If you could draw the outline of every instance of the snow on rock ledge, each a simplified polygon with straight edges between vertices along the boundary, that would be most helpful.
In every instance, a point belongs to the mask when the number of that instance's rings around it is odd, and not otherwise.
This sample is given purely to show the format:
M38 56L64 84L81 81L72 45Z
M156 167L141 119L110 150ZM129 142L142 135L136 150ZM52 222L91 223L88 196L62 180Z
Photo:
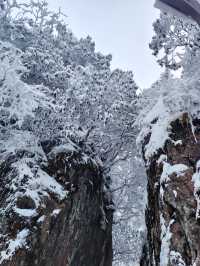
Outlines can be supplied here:
M106 197L103 189L105 185L101 170L97 163L89 156L83 153L79 147L71 142L56 141L47 141L40 145L38 140L29 132L13 131L3 135L0 142L0 179L1 183L0 194L0 265L6 266L15 265L33 265L37 266L54 265L100 265L107 266L111 265L112 257L112 211L105 208L111 204ZM48 145L48 153L45 145ZM88 250L87 246L92 247Z
M152 155L148 160L146 157L146 166L148 178L148 202L146 214L146 220L148 235L147 245L149 254L146 260L151 262L146 265L169 266L200 265L200 253L199 249L200 243L199 234L200 236L199 213L200 192L199 173L200 143L200 120L196 118L191 121L191 114L184 113L170 123L170 127L169 138L165 141L164 146Z
M199 82L192 79L176 79L163 77L161 80L150 89L145 91L142 99L141 100L142 110L138 118L137 124L140 126L141 130L137 140L138 144L143 146L145 159L148 160L161 149L163 149L166 142L170 138L171 132L171 122L172 122L181 117L184 119L184 114L186 114L187 118L190 123L191 127L194 131L192 120L199 117L200 113L200 101L199 94L200 86ZM177 144L178 144L180 140L176 140Z
M164 77L159 83L154 85L153 89L145 91L142 105L146 106L141 113L139 119L141 127L141 131L137 141L142 147L143 155L146 165L148 180L148 201L146 213L146 221L148 234L145 252L142 263L145 265L168 266L183 266L200 265L200 226L199 222L200 212L200 179L199 175L200 141L200 101L199 94L200 86L199 82L191 79L187 79L184 77L180 80Z

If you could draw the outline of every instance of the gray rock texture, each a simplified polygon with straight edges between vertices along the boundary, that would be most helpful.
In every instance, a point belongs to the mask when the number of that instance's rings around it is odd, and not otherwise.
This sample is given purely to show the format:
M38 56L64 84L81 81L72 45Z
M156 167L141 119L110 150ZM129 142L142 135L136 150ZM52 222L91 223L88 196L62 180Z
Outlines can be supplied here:
M146 221L148 234L146 246L144 249L143 256L141 260L141 265L172 266L189 266L193 265L200 266L200 231L199 208L198 203L200 194L200 190L195 189L193 176L200 171L197 166L200 158L200 120L196 119L192 121L189 115L185 113L178 119L171 123L171 130L170 139L166 141L164 148L159 150L146 164L148 180L148 203L146 213ZM167 165L176 168L181 165L186 168L180 172L172 171L167 178L163 180L164 167ZM145 142L148 143L148 137Z
M96 161L85 154L76 146L68 143L64 145L58 145L57 141L51 142L46 141L40 148L40 151L31 151L29 146L25 145L20 149L17 148L13 151L2 151L0 156L0 180L1 184L0 193L0 206L1 210L0 225L0 265L5 266L68 266L108 266L112 265L112 222L113 212L111 207L112 203L108 193L109 189L106 185L103 176L101 168ZM19 169L20 165L25 168Z

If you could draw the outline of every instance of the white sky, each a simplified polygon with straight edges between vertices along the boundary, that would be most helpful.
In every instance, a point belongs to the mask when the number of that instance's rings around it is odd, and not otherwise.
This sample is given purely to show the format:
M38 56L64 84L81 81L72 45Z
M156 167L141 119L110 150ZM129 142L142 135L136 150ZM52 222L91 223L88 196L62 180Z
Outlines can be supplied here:
M48 0L50 7L54 9L60 7L61 7L64 13L68 16L67 21L70 27L77 37L83 37L90 35L96 43L96 50L106 54L111 53L113 56L113 60L112 67L127 70L132 70L135 76L135 80L140 87L144 88L148 87L159 77L160 71L155 59L152 55L148 45L153 35L152 23L160 13L153 7L154 0Z

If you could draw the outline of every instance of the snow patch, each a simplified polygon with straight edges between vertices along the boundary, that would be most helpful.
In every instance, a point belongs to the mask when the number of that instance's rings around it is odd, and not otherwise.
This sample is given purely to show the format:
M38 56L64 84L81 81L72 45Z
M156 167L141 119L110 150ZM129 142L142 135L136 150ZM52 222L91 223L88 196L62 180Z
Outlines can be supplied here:
M164 182L169 180L169 176L175 173L177 176L181 176L184 172L188 170L188 166L184 165L185 164L180 164L170 165L169 163L165 162L164 161L163 167L163 171L161 177L161 182Z
M13 169L10 175L11 175L12 181L10 186L13 192L8 199L8 203L6 207L5 212L11 209L20 216L28 218L32 217L37 216L37 210L42 202L43 198L48 197L52 194L57 197L58 200L62 200L66 197L68 192L64 190L64 189L54 178L50 176L40 168L34 160L29 158L23 158L17 162L12 164ZM16 204L18 198L22 198L27 197L32 199L34 203L36 209L24 209L18 208ZM13 173L15 173L15 177L13 179Z
M43 223L45 219L45 215L42 215L37 221L37 223Z
M169 163L165 162L163 162L163 169L162 174L160 178L160 185L161 183L160 189L160 193L161 199L163 199L164 193L164 192L162 184L166 184L170 179L168 178L173 174L177 174L175 175L179 176L183 175L188 169L188 166L187 166L183 164L170 165Z
M174 222L174 220L171 220L168 226L165 225L165 221L162 215L162 213L160 217L161 229L161 244L160 261L160 266L164 266L168 265L169 260L170 248L170 244L172 233L170 231L171 226Z
M164 146L165 142L169 137L169 122L170 122L168 113L166 108L165 107L162 97L160 97L157 103L153 107L151 111L147 113L147 114L142 121L143 125L145 125L141 131L138 137L137 142L141 141L150 134L151 135L150 139L148 143L145 147L145 156L146 158L150 158L156 151Z
M19 216L26 217L32 217L37 216L37 213L35 209L24 209L16 208L15 206L14 210Z
M163 154L162 154L157 161L158 164L160 164L167 161L167 156Z
M15 252L21 248L26 247L26 240L29 234L29 230L25 229L23 229L23 230L19 232L14 240L8 240L10 241L6 244L8 245L7 249L2 251L0 254L0 264L1 264L5 261L10 259L15 253Z
M186 265L180 253L176 251L171 251L170 254L170 261L172 265L181 266L186 266Z
M196 168L196 174L195 172L192 178L193 183L194 181L194 195L196 199L197 203L196 218L197 219L199 219L200 217L200 199L198 193L199 195L200 187L200 159L197 163Z
M174 193L175 198L177 198L177 191L173 190L173 195Z
M177 140L179 141L173 141L173 143L175 146L182 145L183 144L182 140Z
M54 217L58 216L61 211L61 209L57 209L53 210L53 211L51 215L52 216Z
M67 144L60 145L54 148L53 149L49 154L48 153L49 158L55 158L56 155L60 153L65 153L67 154L69 152L73 152L77 150L77 149L74 144L73 146L71 143L67 143Z
M38 145L38 139L31 133L27 131L11 130L7 130L5 134L1 134L1 131L0 134L0 150L4 157L7 154L13 153L13 154L17 151L21 150L25 150L31 153L33 153L37 155L38 158L39 156L43 158L43 160L46 159L45 153L44 152L41 147L41 146Z

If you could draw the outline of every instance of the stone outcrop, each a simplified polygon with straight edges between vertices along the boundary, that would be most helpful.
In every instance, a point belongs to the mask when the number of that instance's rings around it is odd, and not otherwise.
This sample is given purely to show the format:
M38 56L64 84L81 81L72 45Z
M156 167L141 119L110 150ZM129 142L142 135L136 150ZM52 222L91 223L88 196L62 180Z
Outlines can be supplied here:
M146 213L147 235L147 245L144 249L141 265L172 266L192 266L190 265L200 266L200 212L199 208L200 194L200 166L199 162L200 158L200 120L191 118L186 112L170 124L170 137L166 142L164 148L157 151L146 163L148 182L148 201ZM148 143L150 136L148 136L143 147Z
M27 144L19 145L14 149L1 150L0 161L0 180L1 184L0 193L0 265L5 266L64 266L68 265L73 266L112 266L112 203L109 194L109 189L104 180L101 168L97 162L88 155L82 152L80 148L71 143L45 142L35 150L30 148L31 142L29 134L27 140L23 135L20 140ZM9 147L9 143L13 142L12 136L5 146ZM20 138L18 135L18 143Z

